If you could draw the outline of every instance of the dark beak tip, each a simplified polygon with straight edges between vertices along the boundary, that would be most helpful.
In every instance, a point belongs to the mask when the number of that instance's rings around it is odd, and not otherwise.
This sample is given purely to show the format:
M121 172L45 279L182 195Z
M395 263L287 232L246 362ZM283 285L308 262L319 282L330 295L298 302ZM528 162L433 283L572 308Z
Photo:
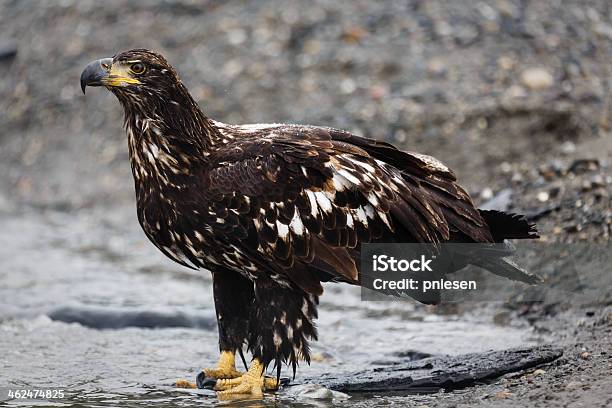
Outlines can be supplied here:
M80 78L80 82L81 88L84 95L87 86L102 86L102 79L108 76L108 67L113 64L111 58L104 59L93 61L86 66L82 73Z
M85 74L87 70L86 68L81 74L80 79L80 86L83 93L85 96L85 91L87 84L86 76Z

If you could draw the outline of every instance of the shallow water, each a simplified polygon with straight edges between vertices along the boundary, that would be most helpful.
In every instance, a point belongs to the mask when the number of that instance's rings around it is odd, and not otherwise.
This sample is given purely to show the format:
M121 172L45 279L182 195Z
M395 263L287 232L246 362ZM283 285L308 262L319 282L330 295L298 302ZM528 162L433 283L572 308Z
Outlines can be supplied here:
M172 385L177 378L194 379L200 368L215 365L218 351L210 277L207 271L190 271L167 260L144 238L129 207L110 212L68 214L53 212L0 215L0 390L27 388L61 388L67 391L64 400L44 401L45 406L78 403L89 406L156 406L220 403L211 391L176 390ZM507 348L534 343L530 329L495 325L487 312L455 315L434 314L431 309L407 302L363 302L357 288L328 284L320 305L319 333L320 341L313 344L313 364L299 367L295 383L316 383L317 376L329 372L350 374L366 367L398 361L398 353L410 350L433 354L455 354ZM257 404L302 406L323 403L307 396L303 388L291 386ZM372 401L353 395L349 400L335 399L333 405L366 404L384 405L400 403L407 398L417 401L428 397L376 397Z

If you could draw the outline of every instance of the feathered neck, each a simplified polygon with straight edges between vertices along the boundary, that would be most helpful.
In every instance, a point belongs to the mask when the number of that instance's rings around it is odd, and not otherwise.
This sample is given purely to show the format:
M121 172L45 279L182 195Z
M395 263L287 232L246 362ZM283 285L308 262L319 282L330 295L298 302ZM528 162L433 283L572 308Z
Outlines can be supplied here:
M132 171L138 188L139 183L150 181L162 186L175 187L177 182L180 186L180 180L191 175L199 168L206 164L206 158L214 147L221 142L222 138L218 130L202 111L183 85L179 83L163 95L152 92L144 94L115 93L124 108L125 120Z

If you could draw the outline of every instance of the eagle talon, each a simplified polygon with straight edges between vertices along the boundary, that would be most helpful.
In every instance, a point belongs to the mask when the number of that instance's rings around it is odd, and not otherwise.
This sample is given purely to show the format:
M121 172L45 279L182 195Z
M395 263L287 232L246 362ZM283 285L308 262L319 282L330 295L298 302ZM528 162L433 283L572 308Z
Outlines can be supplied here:
M272 391L278 389L279 384L276 378L263 376L263 366L258 359L254 359L248 371L248 372L237 378L227 379L218 379L214 388L220 397L238 394L249 394L256 397L262 397L264 391Z
M245 373L235 370L237 369L232 369L228 370L223 368L210 369L206 368L202 370L204 374L207 378L222 379L233 379L241 376Z
M222 351L216 368L211 369L207 368L203 369L198 375L195 383L182 379L177 380L175 384L177 388L186 388L190 389L201 388L213 388L213 384L216 384L215 380L235 379L241 377L244 373L235 369L235 352L229 351Z
M179 379L175 382L175 386L178 388L189 389L194 389L198 388L197 384L194 383L184 379Z
M202 370L202 371L207 378L220 379L231 379L239 377L245 374L236 370L235 363L235 352L231 351L222 351L216 368L212 369L206 368Z

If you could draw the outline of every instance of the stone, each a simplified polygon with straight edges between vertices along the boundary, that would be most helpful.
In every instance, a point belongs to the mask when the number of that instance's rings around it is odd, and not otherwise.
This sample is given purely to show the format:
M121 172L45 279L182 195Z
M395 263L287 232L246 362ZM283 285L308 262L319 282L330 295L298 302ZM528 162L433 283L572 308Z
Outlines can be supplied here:
M542 68L534 67L536 68L529 68L523 71L521 75L521 82L529 89L534 91L543 90L551 87L554 83L554 79L552 75L546 69Z
M549 363L559 358L563 353L562 349L553 347L548 345L531 348L520 348L497 351L492 351L454 356L435 356L396 364L389 366L367 368L358 372L338 375L332 374L326 374L304 381L308 383L316 383L329 389L346 393L356 393L387 392L411 394L436 392L442 390L453 390L478 385L500 377L506 374L525 370Z

